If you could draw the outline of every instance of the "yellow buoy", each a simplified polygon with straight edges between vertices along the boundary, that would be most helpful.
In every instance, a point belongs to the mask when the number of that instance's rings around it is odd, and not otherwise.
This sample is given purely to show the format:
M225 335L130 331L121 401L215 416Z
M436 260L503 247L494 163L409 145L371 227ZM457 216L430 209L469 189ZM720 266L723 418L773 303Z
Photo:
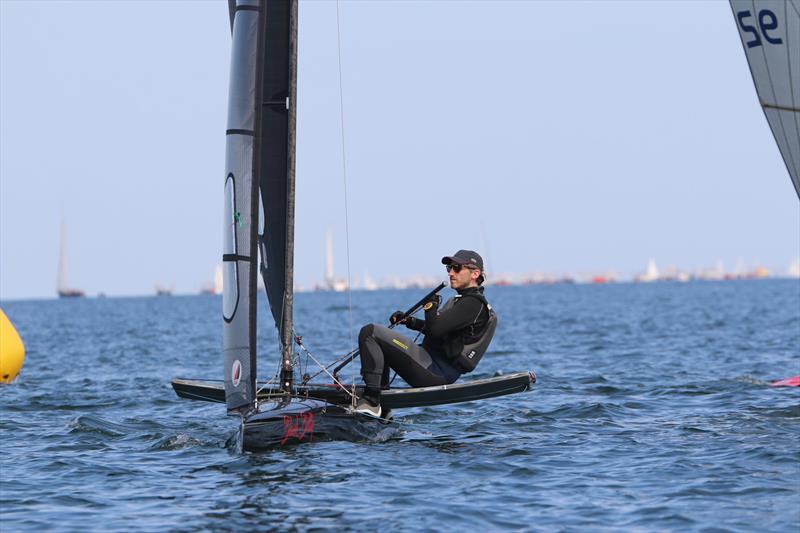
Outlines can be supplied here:
M23 365L25 352L23 343L13 325L2 310L0 308L0 383L10 384L18 375Z

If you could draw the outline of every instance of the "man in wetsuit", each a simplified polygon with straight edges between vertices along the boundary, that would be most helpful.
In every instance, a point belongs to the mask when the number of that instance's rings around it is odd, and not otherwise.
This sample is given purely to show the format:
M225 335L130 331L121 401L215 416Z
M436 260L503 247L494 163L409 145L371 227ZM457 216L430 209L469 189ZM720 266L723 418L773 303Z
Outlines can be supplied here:
M480 337L486 329L489 318L489 307L483 294L484 268L481 255L469 250L459 250L455 255L441 258L446 267L451 287L459 293L440 307L441 297L437 295L424 305L425 318L406 317L402 311L397 311L389 318L392 324L400 323L413 330L422 332L425 336L421 345L389 328L376 324L370 324L363 327L359 335L359 345L362 376L366 385L364 393L356 405L356 412L381 417L380 390L389 386L389 370L394 369L411 387L424 387L450 384L456 381L464 371L470 371L459 364L458 357L465 345Z

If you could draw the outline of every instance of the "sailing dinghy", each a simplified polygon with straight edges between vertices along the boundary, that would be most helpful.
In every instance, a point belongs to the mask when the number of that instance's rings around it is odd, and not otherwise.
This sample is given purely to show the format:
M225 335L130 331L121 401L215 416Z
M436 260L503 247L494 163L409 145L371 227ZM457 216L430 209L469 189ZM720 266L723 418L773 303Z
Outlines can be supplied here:
M64 219L62 214L60 233L60 245L58 267L57 292L59 298L81 298L85 297L84 291L79 289L71 288L68 283L68 273L66 243L66 235Z
M333 383L313 383L308 375L296 384L294 367L295 347L305 350L293 327L293 279L297 41L297 0L229 0L232 42L224 190L223 321L224 378L222 382L174 379L172 385L179 397L226 403L228 414L241 418L238 443L242 451L259 451L286 444L324 440L384 440L396 431L396 425L388 420L355 413L352 408L361 388L346 386L327 370L335 361L317 373L333 377ZM520 372L509 375L437 387L391 389L383 393L382 404L388 409L434 405L483 399L529 390L535 381L534 373ZM280 338L280 366L276 381L257 383L256 317L258 269L262 275L271 313ZM354 352L341 359L353 360Z

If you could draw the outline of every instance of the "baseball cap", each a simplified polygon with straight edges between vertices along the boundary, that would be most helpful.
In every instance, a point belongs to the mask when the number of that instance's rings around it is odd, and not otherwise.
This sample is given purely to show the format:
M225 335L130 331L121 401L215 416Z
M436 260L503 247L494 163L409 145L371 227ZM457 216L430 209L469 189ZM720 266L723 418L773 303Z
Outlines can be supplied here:
M456 263L455 264L474 266L482 271L484 270L483 260L479 254L470 250L460 250L452 256L444 256L441 261L444 265Z

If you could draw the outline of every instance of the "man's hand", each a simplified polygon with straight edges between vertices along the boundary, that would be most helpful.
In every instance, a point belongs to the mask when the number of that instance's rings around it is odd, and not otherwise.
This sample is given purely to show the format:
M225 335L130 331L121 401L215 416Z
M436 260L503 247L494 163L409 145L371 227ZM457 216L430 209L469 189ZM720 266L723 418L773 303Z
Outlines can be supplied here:
M399 310L397 311L396 311L391 315L389 320L391 324L401 323L405 321L406 317L404 312L403 312Z
M440 295L436 294L424 305L423 310L427 311L432 308L438 309L439 305L441 304L441 300L442 298Z

